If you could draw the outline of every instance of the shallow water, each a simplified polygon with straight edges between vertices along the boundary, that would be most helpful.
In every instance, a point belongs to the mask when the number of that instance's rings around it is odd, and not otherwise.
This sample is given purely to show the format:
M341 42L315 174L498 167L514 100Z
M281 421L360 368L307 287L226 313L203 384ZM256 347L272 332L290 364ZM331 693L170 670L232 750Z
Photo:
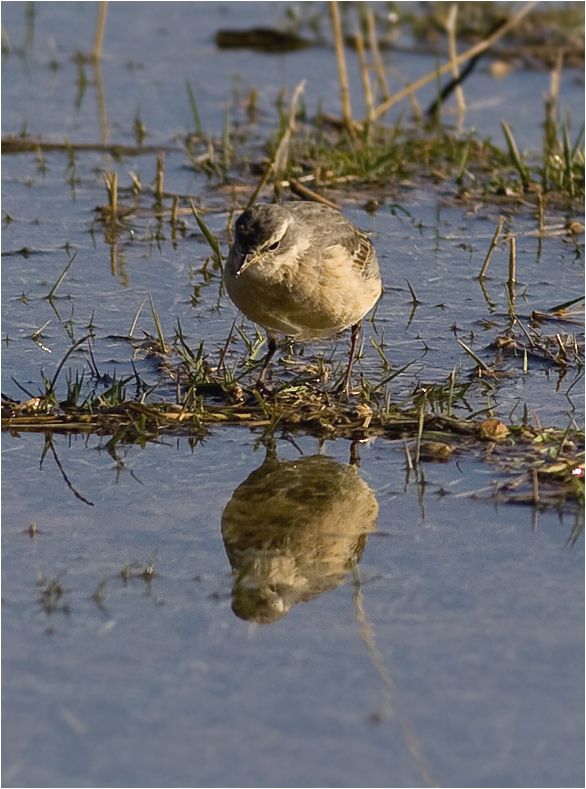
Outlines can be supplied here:
M574 786L583 784L583 547L578 510L555 512L495 503L491 491L499 469L461 450L447 463L424 463L424 484L406 473L404 443L380 439L359 447L360 466L350 465L350 443L277 438L275 459L267 461L257 433L233 428L215 431L202 442L166 437L142 447L108 444L108 438L3 433L3 784L7 786ZM155 179L155 154L117 159L100 152L54 153L3 156L3 392L19 399L41 387L41 369L49 379L72 342L95 326L94 359L102 375L139 373L158 398L175 396L154 359L124 339L141 304L151 292L167 338L180 324L192 348L203 338L210 353L222 345L237 312L220 292L217 275L205 284L200 270L209 250L190 216L186 233L173 239L169 225L143 214L111 242L94 210L107 201L101 172L116 169L123 187L135 172L146 185ZM491 343L507 327L507 251L496 251L483 292L476 279L500 213L518 236L517 312L522 320L583 293L583 247L560 235L537 241L533 212L504 205L458 204L451 187L392 185L375 215L349 204L344 212L374 235L386 289L373 324L366 322L362 372L375 380L385 375L370 338L381 342L394 370L409 365L390 385L391 399L400 405L418 385L444 383L453 368L470 387L459 407L464 415L490 408L502 418L562 425L583 419L579 371L558 372L532 356L524 376L520 357L503 356L498 367L506 375L492 382L473 380L474 362L456 342L460 337L486 362L495 358ZM273 103L280 89L310 74L306 92L310 113L321 98L337 112L337 83L332 53L326 47L282 56L216 50L212 36L218 27L243 27L241 4L110 3L101 78L111 142L132 143L137 111L151 134L145 141L175 146L165 159L166 189L199 197L211 211L206 218L226 249L227 200L191 169L175 141L193 126L184 80L192 82L205 128L221 135L225 107L236 89L263 86L258 142L277 126ZM2 3L2 24L13 50L3 60L3 133L27 131L53 141L103 141L93 70L71 60L76 51L91 49L96 4L34 4ZM547 89L548 74L521 72L498 84L479 68L467 122L500 139L500 117L510 120L523 147L540 145L541 103L523 99ZM248 3L246 25L277 23L285 4ZM581 118L583 86L565 71L561 101ZM400 65L410 77L427 71L436 60L411 56ZM68 360L59 384L89 365L81 349ZM155 332L148 302L140 314L134 336ZM331 353L331 343L315 344L295 354ZM52 302L46 297L75 253ZM341 364L348 348L341 338L333 358ZM246 353L242 341L231 350L233 364ZM407 279L421 302L414 311ZM581 331L581 324L568 322L563 331ZM545 325L543 331L555 335L561 324Z
M345 484L332 501L319 502L312 493L298 452L289 442L278 441L280 482L273 485L302 509L299 517L275 514L280 506L261 483L234 492L265 458L249 433L231 429L192 449L185 440L122 450L116 464L98 439L53 439L57 455L72 484L93 506L81 503L67 488L50 453L38 469L43 440L34 436L5 440L6 463L18 477L4 493L4 785L291 786L470 785L488 786L573 785L580 780L582 627L582 543L570 547L567 541L576 517L532 513L531 509L471 501L458 495L490 481L486 467L473 461L426 467L427 484L423 496L413 480L406 482L402 444L382 441L361 449L361 469L348 468L348 442L328 442L324 448L338 474L360 475L361 486ZM234 604L241 616L262 619L270 594L289 601L273 624L257 625L236 617L230 608L233 585L249 587L249 607ZM249 515L257 506L259 523L272 513L275 532L261 548ZM39 601L43 588L58 577L64 590L49 613ZM139 574L150 561L154 567L153 579L120 577L125 564ZM233 579L224 541L240 550ZM298 439L306 457L319 451L314 439ZM32 539L23 529L34 520L40 532ZM378 518L372 521L374 495L379 503Z

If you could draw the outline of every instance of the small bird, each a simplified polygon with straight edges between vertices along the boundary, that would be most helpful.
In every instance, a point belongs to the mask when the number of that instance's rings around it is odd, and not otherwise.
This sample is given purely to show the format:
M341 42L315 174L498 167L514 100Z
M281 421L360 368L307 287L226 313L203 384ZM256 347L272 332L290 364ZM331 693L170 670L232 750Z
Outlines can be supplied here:
M339 388L347 393L357 345L361 320L374 306L382 293L382 283L375 249L370 239L337 210L315 202L291 202L283 204L257 204L243 212L236 221L234 242L230 250L224 273L224 279L229 296L238 308L250 319L266 329L268 337L268 350L264 360L258 383L263 384L270 361L277 348L276 335L284 335L300 341L332 337L350 327L352 331L349 363Z

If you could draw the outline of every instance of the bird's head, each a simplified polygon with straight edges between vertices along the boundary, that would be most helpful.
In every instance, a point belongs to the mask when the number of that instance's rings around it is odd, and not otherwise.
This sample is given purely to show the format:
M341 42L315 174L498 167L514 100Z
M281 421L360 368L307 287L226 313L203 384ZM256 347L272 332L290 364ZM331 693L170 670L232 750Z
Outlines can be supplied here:
M265 260L277 254L282 250L284 238L290 223L290 219L287 213L281 206L274 204L259 204L244 211L237 220L235 226L235 239L233 247L237 253L235 257L237 267L234 273L234 277L239 277L251 266L261 259Z

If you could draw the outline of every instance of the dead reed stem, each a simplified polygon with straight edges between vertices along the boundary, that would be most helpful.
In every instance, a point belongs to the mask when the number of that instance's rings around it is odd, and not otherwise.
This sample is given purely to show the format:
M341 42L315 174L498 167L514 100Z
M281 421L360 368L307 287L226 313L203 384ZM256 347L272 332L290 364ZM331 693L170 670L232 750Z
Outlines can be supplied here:
M365 103L367 110L367 118L370 125L374 120L374 106L373 97L366 58L363 35L358 28L355 34L355 42L359 61L361 82L363 90Z
M509 303L508 307L509 315L514 318L515 316L516 292L516 238L512 235L509 239L509 268L507 288Z
M350 95L345 55L344 42L338 4L337 0L330 0L329 6L330 10L336 55L340 88L342 111L344 122L350 134L354 135Z
M505 217L501 215L499 218L497 226L488 250L481 270L479 275L479 279L482 280L485 276L492 257L493 252L496 247L505 221Z
M426 393L425 391L418 411L418 425L416 441L415 460L415 466L419 466L421 450L421 444L425 418L426 398Z
M516 283L516 240L515 236L510 236L509 241L509 268L508 285L510 289L513 289Z
M320 203L335 209L339 209L339 206L334 202L314 191L297 180L293 179L289 179L289 185L290 191L303 199Z
M156 179L155 194L157 201L161 202L163 197L164 191L164 154L160 154L157 158L156 171Z
M541 237L544 233L544 205L543 194L539 191L538 198L538 224L539 234Z
M369 44L372 56L374 68L382 95L385 99L389 97L390 93L383 63L378 44L376 33L374 13L371 8L368 8L365 14L368 32Z
M92 53L92 59L96 62L100 60L102 50L108 6L107 0L101 0L98 9L98 16Z
M445 24L448 40L448 50L451 66L452 75L455 80L459 80L459 69L456 61L457 56L456 30L458 10L458 4L454 2L450 6ZM458 119L459 125L462 121L466 110L466 104L462 87L459 83L454 89L456 102Z
M172 208L171 215L171 224L174 228L177 223L178 210L179 204L179 199L176 194L173 198Z
M305 88L305 80L301 80L295 88L292 97L286 127L277 147L273 161L274 171L277 177L281 177L286 169L289 155L289 151L291 139L295 131L296 123L297 107L299 99Z

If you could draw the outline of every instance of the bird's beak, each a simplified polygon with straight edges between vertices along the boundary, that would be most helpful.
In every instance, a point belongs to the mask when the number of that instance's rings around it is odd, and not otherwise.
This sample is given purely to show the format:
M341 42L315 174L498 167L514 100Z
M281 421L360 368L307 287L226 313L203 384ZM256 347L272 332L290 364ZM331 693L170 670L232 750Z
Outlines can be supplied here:
M256 262L259 258L258 253L250 252L243 256L242 261L235 273L236 278L240 277L248 268Z

